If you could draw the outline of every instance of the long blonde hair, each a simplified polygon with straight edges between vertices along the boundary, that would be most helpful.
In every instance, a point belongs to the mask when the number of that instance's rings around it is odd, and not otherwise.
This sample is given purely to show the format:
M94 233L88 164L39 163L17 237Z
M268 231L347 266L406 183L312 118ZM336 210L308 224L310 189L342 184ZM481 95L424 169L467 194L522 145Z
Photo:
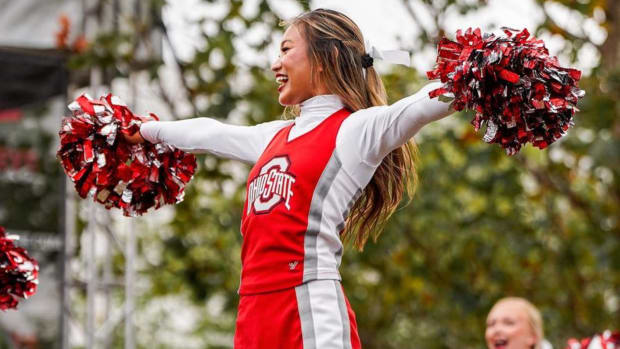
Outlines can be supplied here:
M386 91L378 74L372 66L363 69L362 56L365 52L364 39L358 26L348 17L340 12L324 9L317 9L298 16L287 24L298 28L307 41L308 56L311 62L311 78L315 85L321 83L330 93L338 95L346 108L353 112L358 110L387 104ZM376 241L387 220L396 209L406 191L411 199L414 193L417 183L415 164L417 149L414 142L410 141L388 154L376 170L373 177L351 209L346 221L342 237L345 242L351 242L361 251L370 236ZM288 108L285 113L299 115L299 107ZM315 68L322 67L320 72Z

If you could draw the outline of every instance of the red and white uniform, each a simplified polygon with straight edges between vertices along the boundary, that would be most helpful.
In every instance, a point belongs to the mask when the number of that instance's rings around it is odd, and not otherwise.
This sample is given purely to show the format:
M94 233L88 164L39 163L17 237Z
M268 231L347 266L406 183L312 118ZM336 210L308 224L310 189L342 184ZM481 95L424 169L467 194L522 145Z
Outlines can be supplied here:
M336 95L320 95L301 103L301 114L294 120L268 122L254 126L228 125L209 118L200 118L171 122L149 122L140 127L144 138L154 143L164 142L186 151L205 152L254 164L249 176L241 229L243 235L241 284L239 291L241 296L235 341L236 348L360 348L354 315L339 284L339 270L343 249L339 236L350 209L386 155L406 142L424 125L449 114L448 104L428 98L428 91L438 87L438 83L431 83L415 94L388 106L377 106L349 113ZM288 308L281 304L283 299L289 299ZM273 340L283 345L273 347ZM296 329L302 332L294 336Z

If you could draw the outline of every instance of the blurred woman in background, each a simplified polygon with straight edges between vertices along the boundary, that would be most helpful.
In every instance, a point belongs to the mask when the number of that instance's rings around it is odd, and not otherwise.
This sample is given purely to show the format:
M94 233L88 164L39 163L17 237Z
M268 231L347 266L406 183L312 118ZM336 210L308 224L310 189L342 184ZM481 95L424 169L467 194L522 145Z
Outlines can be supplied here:
M543 325L541 315L537 308L526 299L517 297L507 297L497 301L488 314L486 323L485 340L489 349L550 349L550 345L544 339Z

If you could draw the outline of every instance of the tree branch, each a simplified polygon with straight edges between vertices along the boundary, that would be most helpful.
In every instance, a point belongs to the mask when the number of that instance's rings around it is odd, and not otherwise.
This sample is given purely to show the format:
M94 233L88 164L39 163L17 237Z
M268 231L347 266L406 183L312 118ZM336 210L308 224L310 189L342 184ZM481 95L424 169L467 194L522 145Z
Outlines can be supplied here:
M402 2L407 12L411 17L412 18L414 23L421 32L421 36L423 37L423 41L428 42L432 42L432 39L433 35L427 31L421 23L418 16L415 12L409 0L402 0Z
M582 24L571 26L579 29L580 33L579 35L572 34L563 27L556 22L550 14L546 7L542 3L540 6L545 16L545 23L540 27L545 27L550 28L552 32L556 31L561 35L571 41L586 41L590 43L596 47L600 49L600 45L594 44L583 30Z
M620 56L620 43L619 45L620 37L620 1L609 1L607 4L608 8L605 12L608 26L608 37L599 49L601 53L601 64L603 67L611 70L617 67Z
M533 174L535 179L544 187L552 189L564 195L568 198L572 205L582 211L591 223L592 222L595 226L597 221L588 202L583 200L567 185L555 179L547 173L530 165L523 155L516 158L523 166L526 170Z
M192 111L192 115L195 116L198 114L196 106L192 96L191 89L188 85L185 79L183 66L173 45L170 39L168 34L167 29L162 21L159 21L159 25L161 29L164 36L166 42L167 42L173 56L176 64L179 70L180 80L183 86L187 92L187 99L191 106Z

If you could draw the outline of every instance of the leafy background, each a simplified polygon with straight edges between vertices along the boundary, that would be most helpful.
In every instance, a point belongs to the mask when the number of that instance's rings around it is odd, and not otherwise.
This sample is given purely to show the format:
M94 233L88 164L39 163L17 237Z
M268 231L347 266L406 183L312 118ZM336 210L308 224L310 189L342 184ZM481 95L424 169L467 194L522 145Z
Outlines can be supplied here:
M619 224L620 184L619 58L620 2L611 0L549 1L537 0L534 5L545 20L536 28L528 28L537 35L563 39L561 53L572 63L579 62L581 49L595 50L597 63L579 85L587 91L574 126L562 140L543 151L527 147L514 157L508 157L497 147L484 144L469 124L472 115L458 114L426 127L416 138L420 147L419 171L422 184L412 201L398 210L377 242L368 244L362 253L348 247L342 265L343 284L356 315L364 348L482 348L486 314L496 299L510 295L527 297L542 310L547 339L561 349L569 337L585 337L608 328L620 329L620 228ZM199 171L189 187L185 201L174 208L168 219L158 225L141 220L139 242L141 290L137 310L139 347L147 348L200 347L231 348L238 294L240 242L239 225L248 166L202 154L199 158ZM71 66L77 72L96 66L104 68L105 83L110 85L134 72L146 72L150 85L167 107L171 119L213 115L227 122L254 124L278 118L281 113L271 75L265 62L247 63L238 47L264 59L275 33L282 32L277 1L261 1L248 13L241 0L224 1L202 1L207 6L225 5L217 17L207 12L187 25L199 27L200 43L191 59L183 59L173 50L179 89L171 94L169 78L161 76L162 59L137 60L138 51L149 46L149 31L162 32L165 46L169 41L165 26L157 15L99 35L84 52L72 56ZM467 15L489 5L484 0L458 1L402 0L403 5L420 35L399 38L401 46L415 52L433 48L446 27L444 14L452 10ZM382 75L392 102L412 93L424 84L423 72L392 66ZM593 21L607 32L607 39L598 43L584 28ZM573 16L568 25L552 15L557 7ZM115 256L115 273L122 274L124 261L122 255ZM245 31L263 32L259 39L241 40ZM161 0L151 2L155 14L168 3ZM433 25L419 25L419 16L428 16ZM299 1L299 10L309 10L313 2ZM120 345L123 334L119 328L113 340ZM174 322L188 323L181 329Z

